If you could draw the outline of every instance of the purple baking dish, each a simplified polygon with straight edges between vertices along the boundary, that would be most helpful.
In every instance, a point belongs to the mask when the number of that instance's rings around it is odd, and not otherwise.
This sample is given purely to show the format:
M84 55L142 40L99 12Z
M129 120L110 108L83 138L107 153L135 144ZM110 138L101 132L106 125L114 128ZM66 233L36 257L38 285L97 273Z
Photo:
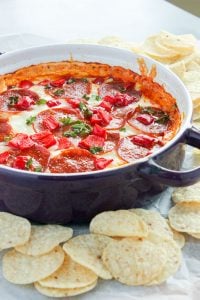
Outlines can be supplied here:
M157 76L155 81L165 86L166 90L175 97L179 108L184 117L179 131L176 136L159 151L148 157L118 168L93 172L73 174L41 174L13 169L5 166L0 166L0 210L10 212L40 223L56 223L65 224L71 222L85 222L90 220L93 216L102 211L142 206L146 200L151 201L151 196L162 191L167 186L185 186L197 182L200 178L200 167L186 171L179 171L184 154L182 144L186 144L200 148L200 131L191 126L192 110L192 102L186 89L179 78L162 65L150 59L145 57L148 68L155 64L157 69ZM53 45L26 49L5 54L0 57L0 73L5 74L23 67L44 62L51 62L67 60L72 57L76 60L86 62L96 62L128 68L139 73L137 61L139 56L129 51L110 47L95 45L65 45Z

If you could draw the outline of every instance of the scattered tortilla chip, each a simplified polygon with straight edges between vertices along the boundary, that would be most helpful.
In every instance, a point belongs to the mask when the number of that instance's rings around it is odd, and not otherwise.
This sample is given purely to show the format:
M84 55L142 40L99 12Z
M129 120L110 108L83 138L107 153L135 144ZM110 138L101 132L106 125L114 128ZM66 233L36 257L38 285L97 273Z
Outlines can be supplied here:
M24 218L13 215L9 213L4 212L0 212L0 250L6 249L20 245L22 245L26 243L29 239L31 230L31 225L29 221Z
M62 266L54 273L48 277L44 279L39 281L39 284L44 287L68 289L81 288L92 284L97 281L97 275L93 272L87 268L86 268L75 262L67 255L65 255L65 259Z
M176 273L181 263L181 252L180 248L176 243L176 242L171 239L162 239L152 234L151 236L151 233L148 237L148 240L157 244L164 248L167 254L167 260L163 268L159 274L151 281L147 284L150 285L155 285L163 283L165 281L171 276Z
M64 253L61 247L57 247L47 254L40 256L35 257L26 255L20 253L15 250L11 250L4 255L3 260L3 276L10 282L16 284L29 284L40 280L45 278L49 276L57 270L62 264L64 260Z
M149 228L149 232L152 232L156 234L161 236L165 236L171 238L173 238L173 236L172 232L170 228L166 222L165 218L162 217L158 212L150 210L140 209L132 209L128 210L130 211L141 217L143 221L147 224Z
M193 233L187 232L187 234L192 236L193 237L197 239L200 239L200 233Z
M100 277L104 279L111 279L112 277L110 273L104 265L101 258L104 249L109 243L114 242L111 238L105 236L94 234L86 234L84 235L80 235L73 238L64 244L63 247L64 251L71 257L71 259L80 264L91 270Z
M171 227L178 231L182 232L199 233L200 233L200 203L197 203L191 202L189 203L179 203L170 209L168 216Z
M125 284L130 285L144 285L151 281L158 276L163 268L166 262L167 258L167 254L164 248L150 241L144 240L138 240L130 238L124 238L123 240L108 244L103 253L103 261L105 265L109 270L115 279Z
M176 75L182 79L186 70L185 63L182 61L178 62L177 62L173 64L169 65L170 70L176 74Z
M172 195L172 199L175 203L188 202L196 202L200 203L200 182L197 182L197 183L190 186L178 188L175 189Z
M24 254L31 255L35 256L42 255L51 251L52 250L61 243L66 241L70 239L71 238L73 234L73 230L71 228L58 225L33 225L31 228L31 235L30 239L25 245L21 246L15 247L17 251Z
M179 247L179 248L183 248L185 244L185 239L184 235L174 229L170 226L169 220L166 220L166 221L170 228L173 234L173 239Z
M93 233L101 234L109 236L129 237L144 237L148 235L148 227L142 219L135 214L129 211L125 210L120 210L116 211L109 211L103 212L95 216L92 220L90 224L90 231Z
M34 283L35 288L42 294L49 297L53 297L58 298L65 297L74 296L85 293L95 288L97 281L89 285L81 288L67 289L62 289L50 288L41 286L38 282Z

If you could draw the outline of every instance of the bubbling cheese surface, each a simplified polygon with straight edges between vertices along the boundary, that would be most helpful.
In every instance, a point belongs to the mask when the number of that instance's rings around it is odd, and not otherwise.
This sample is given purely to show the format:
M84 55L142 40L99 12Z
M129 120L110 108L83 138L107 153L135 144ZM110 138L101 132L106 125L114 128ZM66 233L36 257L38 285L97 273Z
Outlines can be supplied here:
M0 96L0 101L5 101L4 106L7 119L0 124L0 133L7 127L0 137L0 164L20 169L37 172L68 173L94 171L113 168L135 161L148 155L163 145L165 133L170 130L170 117L155 103L132 86L127 88L125 83L111 79L101 79L99 83L97 78L73 78L51 81L46 78L47 85L40 82L28 82L26 88L21 85L9 89Z

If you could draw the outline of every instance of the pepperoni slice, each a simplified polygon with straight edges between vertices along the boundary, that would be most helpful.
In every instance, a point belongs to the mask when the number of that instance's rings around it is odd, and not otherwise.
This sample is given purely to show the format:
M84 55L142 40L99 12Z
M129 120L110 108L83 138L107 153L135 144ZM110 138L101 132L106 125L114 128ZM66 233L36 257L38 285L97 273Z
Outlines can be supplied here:
M119 118L113 117L112 118L110 122L105 128L108 130L114 130L119 129L123 127L125 123L125 120L123 118Z
M70 173L85 172L94 171L95 169L95 156L93 155L88 151L84 149L76 148L72 148L74 149L70 149L64 150L58 155L52 158L51 159L49 163L49 170L53 173Z
M46 93L50 94L52 97L57 98L67 98L65 97L74 98L82 98L85 94L89 94L91 90L91 83L89 82L84 82L81 80L77 80L74 82L70 83L66 83L60 88L54 88L54 87L46 89Z
M45 130L50 130L56 135L57 136L62 136L63 132L69 129L69 125L64 125L61 120L67 119L75 121L82 119L82 118L77 110L68 108L53 108L51 109L45 110L41 112L37 115L36 119L33 125L33 127L36 132L47 131ZM58 124L58 126L53 126L51 130L51 128L47 128L47 119L50 123L50 119L54 120L54 124Z
M12 132L12 128L7 121L8 120L1 120L0 118L0 142L4 141L5 137L10 135Z
M107 137L105 142L104 143L103 151L105 152L109 152L115 149L116 148L120 138L120 136L119 132L109 132L108 130L107 135Z
M30 90L26 89L11 89L4 92L0 95L0 111L17 111L26 110L30 108L30 106L39 100L39 98L38 94Z
M127 86L125 86L125 84L121 82L113 82L111 83L105 83L101 84L98 91L99 95L103 98L106 96L125 95L131 96L137 99L136 100L138 102L141 96L141 95L140 91L137 91L135 90L133 85L131 84Z
M132 114L128 120L129 125L130 125L138 130L142 131L142 132L151 134L156 135L161 135L161 136L167 131L169 124L169 120L167 120L168 116L161 110L157 108L151 108L147 107L150 112L151 110L156 114L147 114L151 119L150 121L150 118L146 118L146 123L145 120L145 114L147 113L143 113L143 109L146 109L144 108L137 108L133 114Z
M29 160L30 158L34 159L35 162L33 163L37 166L38 164L41 168L41 171L44 171L46 168L48 164L49 156L50 158L50 153L47 149L42 146L34 144L31 148L22 150L12 150L8 151L9 153L9 158L8 156L4 164L8 165L6 166L11 166L16 168L20 168L19 166L19 162L21 166L23 162L24 161L25 162ZM20 167L22 168L20 169L26 169L24 168ZM18 158L19 156L19 160ZM23 157L23 161L22 160Z
M150 150L144 147L142 147L133 143L131 140L133 137L134 136L130 136L121 139L118 146L118 154L124 161L128 162L132 162L136 160L137 159L142 158L150 154L151 153Z

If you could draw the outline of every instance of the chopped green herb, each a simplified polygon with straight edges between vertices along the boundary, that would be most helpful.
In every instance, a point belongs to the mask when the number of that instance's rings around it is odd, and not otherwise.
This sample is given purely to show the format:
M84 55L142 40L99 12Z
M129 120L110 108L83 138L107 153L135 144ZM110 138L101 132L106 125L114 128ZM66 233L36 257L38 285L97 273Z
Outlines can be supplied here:
M90 152L93 154L96 154L102 151L104 149L101 147L95 146L90 148Z
M36 103L37 105L41 105L46 104L46 100L44 99L39 99Z
M158 110L155 109L151 107L145 106L147 107L141 107L141 113L143 113L155 115L158 113Z
M91 100L100 101L101 99L102 98L98 95L94 94L92 94L90 98Z
M71 78L66 82L69 84L76 82L77 81L73 78Z
M85 78L80 79L83 81L81 82L87 83L89 81L87 80L89 79Z
M85 94L81 97L84 99L88 101L90 98L87 94Z
M124 127L123 127L118 130L121 132L126 132L126 128Z
M163 116L162 116L154 121L156 122L154 123L162 124L166 124L170 119L168 114L164 113Z
M27 125L31 125L36 119L36 116L30 116L30 117L26 119L26 123Z
M17 96L10 96L9 99L9 105L14 105L18 103L19 97Z
M92 111L90 110L89 109L83 102L80 102L79 107L79 108L82 112L85 118L91 117L92 115Z
M47 89L51 89L51 86L48 84L44 86L44 89L49 90Z
M42 171L42 167L40 166L36 167L35 166L34 172L41 172Z
M125 87L121 87L120 86L119 91L122 93L126 92L126 88Z
M61 118L60 120L63 124L63 125L67 126L68 125L74 124L76 121L75 122L72 118L68 117L63 117L65 118Z
M8 142L14 137L11 135L6 136L4 138L4 142Z
M64 134L62 135L70 137L83 136L90 134L90 133L92 129L89 125L83 122L78 120L79 121L75 121L77 122L71 126L71 128L72 130L64 132Z
M56 96L60 96L64 94L64 89L57 89L53 94Z
M26 169L29 169L31 166L33 162L33 159L32 158L28 159L28 160L25 165Z

